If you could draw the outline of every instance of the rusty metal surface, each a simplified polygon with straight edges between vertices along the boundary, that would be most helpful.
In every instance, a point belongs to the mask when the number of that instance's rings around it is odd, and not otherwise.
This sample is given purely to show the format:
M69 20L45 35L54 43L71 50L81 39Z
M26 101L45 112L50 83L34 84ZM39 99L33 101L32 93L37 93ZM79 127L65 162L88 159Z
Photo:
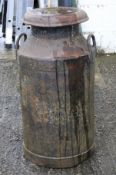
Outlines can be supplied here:
M76 59L82 56L88 55L90 53L89 52L86 40L85 39L80 32L78 23L77 25L61 27L51 28L45 28L47 27L42 28L36 27L32 27L32 34L27 40L24 44L23 47L20 48L19 53L21 55L35 59L42 60L56 60L54 59L62 60L62 58L66 60L71 58Z
M24 23L27 24L34 26L47 27L65 26L66 26L84 22L88 20L88 17L86 13L82 10L76 8L64 7L60 7L58 8L54 8L38 9L34 9L30 11L27 12L24 17Z
M94 95L94 59L87 42L82 35L79 29L79 24L57 27L42 27L32 27L32 34L18 51L18 56L20 68L20 81L22 105L23 122L24 140L24 150L26 158L39 165L43 165L47 167L60 168L72 167L80 163L84 160L89 157L94 144Z
M24 58L20 58L21 71L22 107L24 128L24 132L25 156L32 161L37 164L42 165L49 167L62 168L67 167L71 167L81 162L86 159L89 155L89 153L93 146L94 134L94 126L93 103L93 86L90 90L90 72L88 68L88 57L84 57L77 60L58 61L54 61L48 63L48 70L46 65L46 61L44 62L46 69L40 71L38 68L39 64L38 60L29 59L22 57ZM49 71L49 64L53 65L53 70Z

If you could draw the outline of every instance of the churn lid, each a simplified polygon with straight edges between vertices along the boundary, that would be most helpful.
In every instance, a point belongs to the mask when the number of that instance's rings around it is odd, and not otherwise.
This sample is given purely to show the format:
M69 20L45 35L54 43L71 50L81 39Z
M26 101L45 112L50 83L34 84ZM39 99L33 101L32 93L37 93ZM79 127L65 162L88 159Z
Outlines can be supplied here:
M57 7L59 8L54 8L34 9L27 12L24 17L24 23L29 25L41 27L51 27L64 26L73 25L75 24L84 22L88 20L88 17L85 11L77 9L78 8L66 7Z

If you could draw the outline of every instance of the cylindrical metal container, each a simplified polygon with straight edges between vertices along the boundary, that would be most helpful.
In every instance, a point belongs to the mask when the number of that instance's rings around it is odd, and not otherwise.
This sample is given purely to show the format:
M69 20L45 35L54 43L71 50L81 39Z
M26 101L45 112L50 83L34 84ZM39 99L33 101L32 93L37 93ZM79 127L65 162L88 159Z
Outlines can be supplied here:
M25 157L36 164L48 167L57 168L61 168L72 167L78 164L84 160L89 156L94 144L94 71L95 39L93 35L90 35L86 41L79 29L79 24L87 20L88 18L85 12L81 10L77 10L76 8L63 8L37 9L27 12L24 18L25 23L32 26L32 33L20 48L18 47L19 40L17 41L19 68L20 66L20 78L21 96L23 120L24 140L24 149ZM91 39L93 42L92 46L90 45ZM26 37L23 33L19 38L23 35Z

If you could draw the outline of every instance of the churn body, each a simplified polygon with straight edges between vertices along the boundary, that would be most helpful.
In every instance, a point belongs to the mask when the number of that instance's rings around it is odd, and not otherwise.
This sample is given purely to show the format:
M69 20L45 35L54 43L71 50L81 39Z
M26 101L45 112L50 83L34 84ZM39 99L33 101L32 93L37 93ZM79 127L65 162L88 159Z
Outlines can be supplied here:
M18 50L18 55L20 71L20 77L21 97L23 121L24 145L24 152L26 158L39 165L55 168L62 168L71 167L76 165L87 158L89 156L94 144L94 58L93 54L94 46L90 46L82 35L79 29L79 23L87 20L87 16L85 12L72 8L57 8L60 10L55 9L51 9L51 11L43 9L44 10L39 9L28 12L25 16L25 23L32 25L32 33ZM53 21L52 14L58 18ZM64 19L67 14L69 17ZM37 14L36 17L33 15Z

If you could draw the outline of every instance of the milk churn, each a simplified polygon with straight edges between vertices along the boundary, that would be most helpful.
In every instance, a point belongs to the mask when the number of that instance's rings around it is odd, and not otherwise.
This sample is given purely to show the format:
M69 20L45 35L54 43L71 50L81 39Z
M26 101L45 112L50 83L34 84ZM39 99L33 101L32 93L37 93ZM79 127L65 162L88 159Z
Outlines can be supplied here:
M24 152L25 158L30 160L37 165L55 168L65 168L77 165L88 157L93 149L94 145L94 65L96 46L95 38L93 35L89 35L88 39L86 40L79 29L79 24L88 20L87 14L82 10L76 8L62 7L57 8L37 9L29 11L25 14L24 21L26 25L31 25L31 34L28 38L24 33L20 35L16 45L17 49L19 67L20 71L20 86L22 110L24 141ZM19 47L19 41L22 36L27 40Z

